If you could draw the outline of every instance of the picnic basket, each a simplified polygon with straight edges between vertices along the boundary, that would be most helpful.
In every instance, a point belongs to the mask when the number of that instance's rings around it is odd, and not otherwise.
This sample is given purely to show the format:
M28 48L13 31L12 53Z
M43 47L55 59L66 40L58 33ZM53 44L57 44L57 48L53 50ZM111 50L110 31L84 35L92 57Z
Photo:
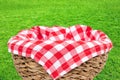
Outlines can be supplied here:
M38 26L33 28L29 30L24 30L19 33L14 37L9 40L8 45L9 49L7 50L12 53L12 57L14 64L15 67L17 71L22 78L24 80L71 80L92 80L101 72L104 67L105 64L108 57L108 53L111 49L112 47L112 43L108 37L107 35L106 35L102 32L97 30L93 30L89 27L87 26L78 25L68 28L52 27L54 28L42 27ZM57 79L55 76L51 75L51 72L49 72L45 70L57 71ZM69 69L65 74L65 72L61 74L60 69L61 71ZM59 58L55 55L59 55L62 54L62 59L61 57ZM55 62L58 62L55 60L59 60L59 65L57 64L56 66ZM64 67L67 65L70 65L66 68L68 69L64 69ZM76 58L76 54L78 58L80 59ZM66 63L66 65L64 65L62 64ZM56 46L60 45L57 48ZM39 62L39 61L43 61L44 62ZM59 77L58 74L58 73L60 73ZM53 67L52 69L51 67L52 65ZM67 55L67 56L64 55L68 54ZM62 60L62 61L60 60L61 58ZM50 67L47 67L49 66L50 64ZM56 75L56 73L53 74ZM62 48L59 47L61 47L62 45ZM75 64L74 66L72 65ZM52 54L52 58L51 56ZM42 56L42 60L41 58ZM70 61L71 59L71 63ZM47 63L48 61L48 65Z

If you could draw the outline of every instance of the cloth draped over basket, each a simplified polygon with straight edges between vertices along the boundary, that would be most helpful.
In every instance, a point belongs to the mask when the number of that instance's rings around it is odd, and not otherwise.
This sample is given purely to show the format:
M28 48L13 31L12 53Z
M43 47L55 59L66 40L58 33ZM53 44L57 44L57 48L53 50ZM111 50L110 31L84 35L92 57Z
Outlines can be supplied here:
M48 27L40 26L36 26L28 30L24 30L20 31L17 35L12 37L8 42L8 48L9 52L26 57L30 57L43 66L43 67L54 80L62 76L73 69L79 66L83 63L92 58L101 54L105 54L109 52L110 51L112 47L112 43L111 41L106 34L99 30L93 30L91 27L82 25L77 25L67 28L61 27L57 27L55 26L50 28Z

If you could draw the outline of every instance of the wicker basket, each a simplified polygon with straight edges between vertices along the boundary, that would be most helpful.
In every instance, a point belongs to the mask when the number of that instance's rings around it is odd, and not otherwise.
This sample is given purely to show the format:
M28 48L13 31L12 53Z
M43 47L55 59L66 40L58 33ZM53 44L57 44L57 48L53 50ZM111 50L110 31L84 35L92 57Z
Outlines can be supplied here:
M58 80L93 80L96 75L102 70L106 62L108 55L109 54L103 54L101 55L100 55L91 59L86 62L82 64L78 67L72 70L66 74L62 77L57 79ZM24 80L52 80L52 79L43 68L43 67L34 61L33 59L20 56L13 54L12 53L14 64L18 72L22 78Z

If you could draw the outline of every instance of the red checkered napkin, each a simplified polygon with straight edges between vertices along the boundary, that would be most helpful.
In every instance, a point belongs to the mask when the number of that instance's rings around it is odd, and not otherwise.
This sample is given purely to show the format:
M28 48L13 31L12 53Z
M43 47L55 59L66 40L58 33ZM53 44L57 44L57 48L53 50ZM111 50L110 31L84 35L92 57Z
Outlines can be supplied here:
M19 55L25 56L26 57L30 57L43 66L43 67L49 74L54 80L62 76L71 70L79 66L80 66L80 64L85 62L93 57L106 53L110 51L112 47L112 43L106 34L98 30L92 30L90 27L81 25L77 25L68 28L60 27L54 27L50 28L41 26L32 27L34 28L28 30L24 30L20 32L15 36L11 38L8 42L8 46L9 52Z

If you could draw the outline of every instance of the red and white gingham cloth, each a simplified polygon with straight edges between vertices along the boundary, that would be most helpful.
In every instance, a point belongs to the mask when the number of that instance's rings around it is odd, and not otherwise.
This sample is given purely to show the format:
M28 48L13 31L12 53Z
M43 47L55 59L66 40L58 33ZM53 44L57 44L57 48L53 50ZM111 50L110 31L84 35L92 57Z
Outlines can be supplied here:
M81 25L75 25L77 26L72 26L68 28L60 27L54 27L50 28L41 26L36 26L31 29L27 30L24 30L20 32L15 36L11 38L8 42L8 47L9 52L19 55L25 56L26 57L30 57L43 66L43 67L49 74L54 80L62 76L71 70L79 66L80 66L80 64L98 55L106 53L110 51L112 47L112 43L106 34L98 30L94 30L87 26Z

